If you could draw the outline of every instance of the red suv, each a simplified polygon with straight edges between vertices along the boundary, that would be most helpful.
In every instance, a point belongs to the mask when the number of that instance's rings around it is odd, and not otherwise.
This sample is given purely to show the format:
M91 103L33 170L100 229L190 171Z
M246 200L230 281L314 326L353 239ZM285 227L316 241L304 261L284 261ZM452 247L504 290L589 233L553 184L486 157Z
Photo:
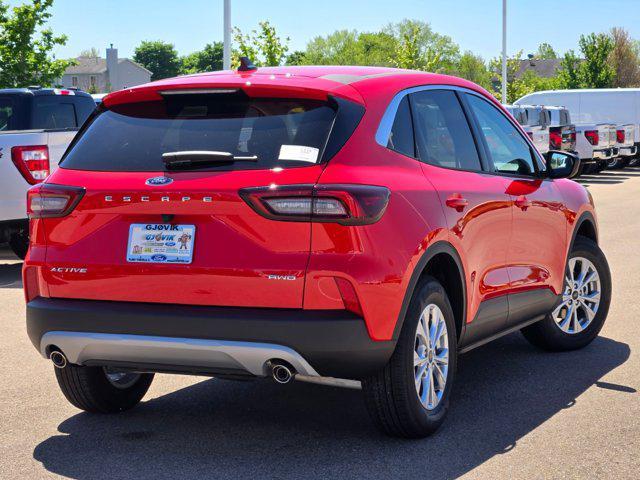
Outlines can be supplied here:
M436 430L448 410L458 355L517 329L534 344L550 351L582 348L597 336L607 316L611 291L610 272L598 242L593 200L583 187L566 179L578 166L567 152L554 152L546 163L514 120L488 93L469 81L447 76L382 68L322 67L253 68L245 64L238 72L216 72L160 81L108 95L74 140L56 172L28 193L31 245L23 269L29 337L40 353L53 361L59 385L70 403L89 412L113 412L131 408L142 399L156 372L187 373L228 378L272 377L283 384L293 379L362 388L373 420L386 434L419 438Z

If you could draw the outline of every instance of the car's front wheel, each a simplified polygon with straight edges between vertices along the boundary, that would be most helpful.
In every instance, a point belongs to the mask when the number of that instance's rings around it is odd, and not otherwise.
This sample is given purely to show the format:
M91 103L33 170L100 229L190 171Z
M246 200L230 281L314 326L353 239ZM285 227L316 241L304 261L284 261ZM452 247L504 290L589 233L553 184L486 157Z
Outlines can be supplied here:
M386 434L406 438L421 438L435 432L444 420L449 406L449 398L455 374L457 355L457 345L456 330L453 312L445 291L439 282L431 277L426 277L418 285L412 299L393 355L383 370L362 382L367 408L375 424Z
M56 377L61 390L69 402L79 409L93 413L114 413L124 411L132 408L139 403L151 385L154 375L149 373L135 373L94 366L83 366L68 364L63 368L55 368Z
M596 243L587 238L578 236L568 258L562 299L559 305L543 320L527 327L522 330L524 337L533 344L544 349L554 351L563 351L581 348L592 342L598 335L607 317L611 296L611 276L606 258Z

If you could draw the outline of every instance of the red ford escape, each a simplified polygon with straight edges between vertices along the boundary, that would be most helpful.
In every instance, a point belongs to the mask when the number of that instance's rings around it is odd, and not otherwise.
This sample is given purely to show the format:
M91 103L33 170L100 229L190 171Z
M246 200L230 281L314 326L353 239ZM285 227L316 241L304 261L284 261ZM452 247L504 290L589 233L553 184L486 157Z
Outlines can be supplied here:
M296 380L362 388L372 420L387 434L420 438L438 429L448 410L458 355L517 329L543 350L570 350L585 346L599 334L610 306L611 280L606 259L600 249L592 198L583 187L567 179L579 166L570 154L552 151L547 164L517 124L489 94L471 82L447 76L382 68L292 67L257 69L245 61L238 71L215 72L160 81L108 95L72 143L56 172L28 193L31 245L23 270L29 337L41 355L52 360L61 390L72 405L90 412L116 412L134 407L146 393L155 372L207 375L223 378L272 377L280 383Z

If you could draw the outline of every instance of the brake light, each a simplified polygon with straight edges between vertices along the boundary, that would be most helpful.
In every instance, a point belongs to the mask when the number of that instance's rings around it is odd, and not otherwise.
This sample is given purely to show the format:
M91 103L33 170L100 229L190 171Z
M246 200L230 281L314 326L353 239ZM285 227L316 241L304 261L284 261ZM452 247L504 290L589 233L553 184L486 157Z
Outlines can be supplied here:
M85 193L85 189L81 187L57 185L55 184L40 184L29 189L27 193L27 211L29 218L39 218L62 217L68 215L77 205Z
M620 129L616 131L616 139L618 143L624 143L625 139L625 131L622 129Z
M560 132L556 131L552 131L554 132L550 132L549 136L550 142L550 148L558 150L561 149L562 140L562 136Z
M577 139L576 132L574 131L572 131L570 135L571 142L574 143L575 143Z
M240 195L255 212L268 219L286 221L308 221L326 223L337 223L343 225L365 225L374 223L381 218L387 206L390 192L386 187L359 185L288 185L280 186L245 188L239 191Z
M591 145L597 145L599 142L599 135L597 130L589 130L584 132L584 134L586 138Z
M32 185L43 181L49 175L50 171L49 153L47 145L41 146L18 146L12 147L11 152L12 160L15 165L28 183Z

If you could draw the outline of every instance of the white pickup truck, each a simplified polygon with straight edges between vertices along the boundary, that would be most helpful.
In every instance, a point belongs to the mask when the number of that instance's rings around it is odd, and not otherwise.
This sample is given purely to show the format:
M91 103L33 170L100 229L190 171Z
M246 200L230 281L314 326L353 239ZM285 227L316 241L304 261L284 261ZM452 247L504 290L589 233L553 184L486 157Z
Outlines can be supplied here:
M77 90L30 87L15 89L0 89L0 243L7 242L18 257L24 258L28 247L28 225L26 209L26 192L30 186L43 181L56 166L79 128L95 109L95 103L89 94Z
M637 147L634 142L635 134L635 124L617 125L616 136L616 142L615 146L617 155L607 162L607 168L615 169L616 168L623 168L626 166L635 166L638 162L637 151Z
M595 171L600 171L607 167L607 162L616 156L616 126L612 124L601 124L579 123L575 125L576 133L576 151L582 162L585 167L583 173L589 173Z
M543 108L538 106L522 105L503 105L507 110L522 127L540 153L544 155L549 151L550 141L549 130L544 121Z

